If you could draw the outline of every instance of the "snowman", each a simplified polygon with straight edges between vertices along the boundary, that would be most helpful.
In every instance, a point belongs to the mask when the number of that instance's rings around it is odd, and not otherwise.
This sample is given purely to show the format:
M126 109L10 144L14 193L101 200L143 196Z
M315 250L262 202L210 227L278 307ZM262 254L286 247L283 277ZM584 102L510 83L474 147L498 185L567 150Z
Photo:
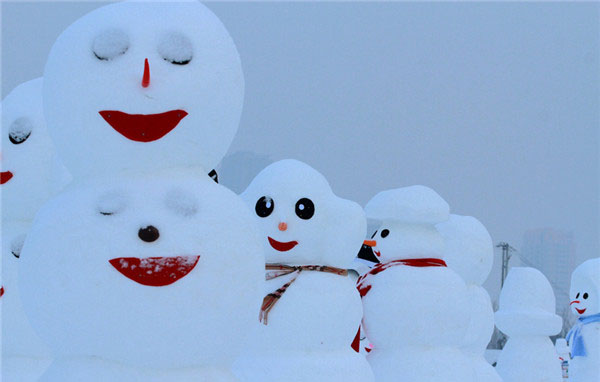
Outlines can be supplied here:
M42 79L38 78L19 85L2 102L2 146L0 182L0 189L2 197L2 272L6 294L3 298L2 319L2 355L3 361L2 376L4 380L34 381L39 377L50 362L49 351L31 327L22 308L17 281L19 258L23 242L37 211L45 201L58 191L68 180L68 173L57 161L52 143L48 135L42 109Z
M259 224L266 261L266 289L260 315L255 317L256 327L255 350L252 355L241 358L237 363L237 373L243 381L373 381L373 375L364 357L352 350L351 345L361 321L362 311L360 297L347 271L363 241L366 229L366 220L362 208L356 203L337 197L324 177L310 166L295 160L283 160L268 166L258 174L241 196L255 212L255 219Z
M562 374L556 351L549 337L560 332L562 325L562 318L555 314L555 298L551 285L544 275L536 269L527 267L515 267L510 270L500 294L499 301L499 309L495 314L495 323L499 330L506 334L509 338L498 358L496 369L504 382L562 382Z
M44 107L49 130L61 157L74 176L73 184L45 205L39 213L21 252L20 283L23 302L33 327L52 350L54 361L42 379L49 381L133 381L194 380L233 381L230 365L243 348L262 299L264 261L255 220L241 199L206 175L227 149L236 131L243 97L243 79L238 53L229 35L216 16L200 3L124 2L101 7L78 20L60 35L51 51L44 73Z
M576 268L571 277L570 298L571 309L578 319L576 323L570 331L567 336L571 351L571 359L569 363L569 376L573 381L578 382L596 381L600 380L600 277L600 258L595 258L586 261Z
M486 228L476 218L468 216L451 215L447 221L437 224L436 228L443 237L445 242L444 259L449 267L461 276L466 283L470 310L469 327L461 344L461 350L470 358L477 382L497 382L501 380L494 368L484 358L485 351L494 331L494 313L490 297L486 290L481 286L487 278L492 268L493 258L493 245L492 240Z
M373 251L380 262L358 280L358 288L362 296L364 313L363 328L374 347L367 358L372 367L377 381L475 381L469 359L457 348L465 336L469 321L470 309L465 282L451 269L447 267L443 259L444 241L434 225L449 219L449 206L436 192L424 186L413 186L380 192L365 207L367 218L380 221L380 227L372 239Z

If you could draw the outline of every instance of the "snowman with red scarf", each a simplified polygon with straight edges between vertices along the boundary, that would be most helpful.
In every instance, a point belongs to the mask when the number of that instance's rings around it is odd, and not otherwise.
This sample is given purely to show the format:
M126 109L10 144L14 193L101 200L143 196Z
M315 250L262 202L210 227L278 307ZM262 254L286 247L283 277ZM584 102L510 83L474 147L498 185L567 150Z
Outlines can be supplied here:
M447 267L442 257L444 250L444 240L434 225L449 219L449 206L436 192L424 186L413 186L380 192L365 207L367 218L382 222L372 239L373 251L381 262L358 280L358 288L361 293L364 313L363 327L374 348L367 357L377 381L392 381L405 380L413 382L437 381L456 382L475 381L469 359L457 348L465 335L469 322L466 284L454 271Z

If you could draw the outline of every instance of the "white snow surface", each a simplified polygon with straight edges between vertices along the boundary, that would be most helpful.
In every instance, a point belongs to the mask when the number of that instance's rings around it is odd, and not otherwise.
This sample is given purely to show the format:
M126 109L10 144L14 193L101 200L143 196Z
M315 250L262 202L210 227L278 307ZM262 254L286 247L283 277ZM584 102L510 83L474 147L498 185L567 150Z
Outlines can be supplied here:
M55 360L46 377L66 375L73 359L90 361L89 375L93 375L94 365L104 362L131 370L158 370L157 374L189 372L200 375L214 369L228 376L228 366L244 347L251 326L257 320L264 284L264 260L254 219L239 197L213 181L199 169L195 172L170 170L149 176L134 176L106 178L74 184L43 207L36 219L21 254L20 285L24 305L33 326L52 349ZM186 275L169 285L159 287L144 285L124 276L108 260L122 258L178 257L176 256L200 256L196 266ZM150 224L159 230L158 239L152 242L142 241L137 232ZM173 194L183 195L186 204L193 203L194 209L173 208ZM80 380L76 369L67 380ZM104 372L125 376L115 368ZM109 198L115 198L118 202L108 203Z
M237 130L243 104L244 82L239 56L235 46L225 27L211 11L198 1L183 2L119 2L99 8L82 17L70 26L59 36L51 50L44 70L44 109L51 135L66 166L77 177L112 174L128 170L151 172L166 168L202 166L206 172L214 168L225 154ZM134 141L119 132L100 115L99 111L118 111L129 114L158 114L181 109L187 113L173 129L160 138L147 142ZM145 59L149 62L150 82L148 87L142 86Z
M443 257L449 267L459 274L467 284L473 284L481 286L487 278L492 268L493 262L493 243L490 234L480 221L473 217L456 215L452 214L447 221L437 224L436 227L444 238L445 246Z
M371 240L376 240L376 245L372 248L375 254L381 263L397 259L434 258L443 259L444 242L443 238L433 224L407 223L394 220L383 220L375 235Z
M449 219L449 204L444 200L433 190L427 187L420 185L413 186L383 191L374 196L365 207L365 211L369 219L384 220L395 220L408 223L416 223L435 224Z

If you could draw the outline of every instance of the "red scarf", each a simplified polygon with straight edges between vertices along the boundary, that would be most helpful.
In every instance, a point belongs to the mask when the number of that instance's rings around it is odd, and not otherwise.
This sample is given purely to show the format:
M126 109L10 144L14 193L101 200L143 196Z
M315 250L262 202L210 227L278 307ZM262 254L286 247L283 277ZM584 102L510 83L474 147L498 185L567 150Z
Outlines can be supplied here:
M392 267L402 265L416 267L445 267L447 266L444 260L435 258L418 258L416 259L404 259L394 260L384 263L377 264L357 280L357 288L362 298L368 293L372 286L369 281L370 278Z

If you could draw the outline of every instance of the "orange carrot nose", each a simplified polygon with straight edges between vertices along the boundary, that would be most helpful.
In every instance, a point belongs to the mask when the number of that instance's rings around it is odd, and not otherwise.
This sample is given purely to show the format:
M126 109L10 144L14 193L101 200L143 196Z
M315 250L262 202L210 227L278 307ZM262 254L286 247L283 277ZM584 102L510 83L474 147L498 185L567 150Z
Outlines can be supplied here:
M375 240L365 240L363 244L371 247L375 247L377 244Z
M150 82L150 72L148 59L146 57L144 65L144 71L141 85L145 88L149 86Z
M281 231L286 231L287 229L287 223L283 222L280 222L278 226L278 229Z

